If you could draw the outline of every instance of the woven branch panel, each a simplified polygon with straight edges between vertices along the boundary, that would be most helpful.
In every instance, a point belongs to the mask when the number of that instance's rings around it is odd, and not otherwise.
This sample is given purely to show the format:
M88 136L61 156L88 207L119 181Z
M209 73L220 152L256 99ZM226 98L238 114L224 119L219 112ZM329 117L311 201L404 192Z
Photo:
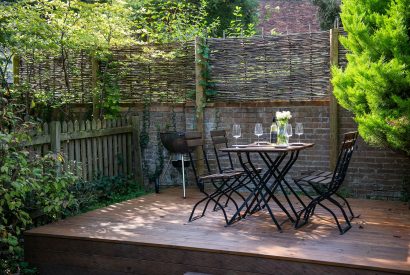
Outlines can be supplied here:
M330 73L329 68L329 32L323 32L262 37L217 39L213 38L207 40L210 50L211 78L216 84L217 94L210 101L241 101L285 99L289 100L305 100L328 97ZM182 44L142 45L124 49L113 49L113 59L116 64L114 68L101 66L100 70L116 76L120 92L120 101L138 103L147 100L154 102L185 102L189 93L195 90L195 51L193 42ZM49 58L40 62L32 59L21 61L20 72L21 81L30 83L33 89L46 91L58 98L64 97L67 103L92 103L92 68L90 58L85 54L81 54L69 60L69 68L71 92L67 93L61 59ZM346 50L339 44L339 66L346 67ZM342 30L340 35L345 35Z
M338 66L344 69L345 68L346 68L347 63L346 54L348 53L347 49L343 47L343 46L339 41L338 54ZM339 36L347 36L347 33L341 28L339 28Z
M113 50L113 60L116 64L115 70L111 67L106 71L119 77L118 85L120 89L120 102L144 102L144 98L156 102L185 102L188 93L195 90L195 61L194 42L186 44L141 45L130 48ZM31 84L32 89L48 91L56 98L64 97L65 102L74 103L92 103L92 70L91 59L84 53L69 59L69 74L71 93L67 92L61 59L51 57L41 61L31 58L21 60L20 71L21 83L26 82ZM106 67L102 66L99 70L104 71Z
M39 60L31 58L21 59L20 64L19 72L21 83L25 82L30 84L33 90L42 91L46 91L49 95L51 92L54 98L61 98L66 102L85 103L92 102L91 86L92 80L91 60L86 54L82 53L73 57L68 60L68 71L70 82L71 92L67 93L67 87L64 75L62 58L54 58L50 57L46 59Z
M117 49L113 50L113 56L115 60L120 62L119 67L111 71L111 73L120 73L120 80L118 84L121 92L121 98L123 102L142 102L148 99L152 102L185 102L189 92L195 91L195 66L194 43L184 44L144 45L126 49Z
M216 83L216 88L218 92L213 101L226 101L231 100L236 101L259 100L292 99L310 99L327 97L329 86L329 32L319 32L315 33L297 34L292 35L244 38L208 39L207 42L211 50L210 60L212 80Z

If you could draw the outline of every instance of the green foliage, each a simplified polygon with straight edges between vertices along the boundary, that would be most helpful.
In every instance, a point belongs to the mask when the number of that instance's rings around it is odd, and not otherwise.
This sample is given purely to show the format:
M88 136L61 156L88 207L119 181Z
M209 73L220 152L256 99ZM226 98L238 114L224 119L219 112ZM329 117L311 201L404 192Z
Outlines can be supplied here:
M192 40L197 36L201 36L205 33L213 33L219 24L219 19L209 22L205 21L208 15L207 8L207 1L203 0L194 2L185 0L183 1L161 0L146 0L138 1L128 0L129 4L132 8L134 12L133 17L135 23L137 27L137 32L143 41L156 42L163 42L186 41Z
M90 183L78 182L78 178L71 173L70 163L67 170L58 172L57 167L61 167L64 160L62 156L50 154L40 157L30 150L21 145L30 140L28 133L36 127L35 122L28 122L29 117L25 115L25 106L17 103L14 98L19 94L10 90L8 98L0 97L0 221L0 270L6 274L12 274L18 272L26 274L33 272L27 264L23 262L23 232L33 227L55 221L64 217L144 194L144 190L140 184L132 180L132 175L125 176L121 175L113 177L98 177ZM0 90L0 95L5 94L4 90Z
M8 273L13 273L20 269L24 269L24 265L19 265L23 258L22 241L22 235L23 231L32 227L59 219L64 215L65 211L74 205L75 199L68 190L74 183L76 178L71 172L57 173L56 167L60 165L61 158L51 155L41 157L33 154L28 150L21 146L21 143L30 140L26 133L33 125L22 121L15 113L19 113L20 105L9 102L2 110L0 123L0 169L0 252L2 256L0 262L0 269Z
M73 213L79 213L94 210L115 203L127 200L146 194L146 192L141 184L137 182L133 179L133 175L121 175L108 177L108 176L97 175L94 180L88 182L80 181L73 186L70 190L76 199L76 205L73 209Z
M120 103L121 95L120 90L118 84L119 80L126 70L120 70L124 67L123 62L113 61L112 55L106 54L105 60L100 60L99 65L100 69L98 72L98 85L94 92L98 98L97 105L100 112L99 115L100 118L109 119L113 119L119 117L120 113Z
M205 101L202 103L204 104L213 96L215 96L217 92L215 88L216 88L216 83L212 81L211 76L211 67L209 62L210 56L210 49L205 39L201 39L199 45L197 49L197 53L202 57L197 61L202 67L202 81L200 81L199 85L200 85L204 88L205 94Z
M340 10L341 0L311 0L313 4L317 6L318 8L318 17L320 24L321 29L324 30L328 30L332 28L333 28L335 20L340 17L339 16Z
M232 26L232 21L237 22L238 19L240 20L244 30L252 30L257 25L258 17L258 9L259 1L253 0L233 0L229 1L223 0L207 0L207 14L206 20L209 24L219 19L219 24L218 28L214 31L213 36L218 37L222 37L224 31L228 31ZM242 13L239 19L237 14L238 10Z
M0 74L2 85L6 86L3 68L10 64L13 56L17 54L24 59L34 59L34 62L40 62L50 56L57 57L60 62L65 88L60 97L54 97L54 91L39 90L36 86L31 87L29 83L21 83L30 92L26 94L27 101L37 103L58 108L71 102L75 96L72 85L72 78L80 73L74 62L75 56L84 52L97 59L103 61L109 56L113 47L127 46L136 43L134 32L135 27L131 18L131 9L125 6L124 2L120 0L106 1L54 0L21 0L11 4L0 3ZM118 105L119 92L112 87L104 84L96 85L108 90L98 89L94 91L102 94L101 99L109 99L103 103L109 114L114 113ZM48 75L43 73L43 81L47 81Z
M229 28L227 30L227 35L231 37L250 36L252 36L256 34L255 28L255 24L253 23L246 24L243 19L244 17L242 9L240 6L236 6L233 12L233 17L229 24Z
M410 36L410 0L400 0L392 1L380 0L362 1L344 0L342 7L341 19L349 36L340 38L341 44L350 51L347 55L348 64L345 69L333 68L333 77L334 93L341 105L348 110L352 111L359 126L359 131L361 135L368 143L403 151L410 155Z
M130 6L134 12L133 18L137 27L137 32L144 41L159 42L187 41L192 40L197 36L203 37L205 36L222 37L224 31L239 34L243 32L253 33L257 20L257 12L258 2L254 0L236 0L232 1L212 0L186 0L182 1L160 0L144 0L140 1L128 0Z

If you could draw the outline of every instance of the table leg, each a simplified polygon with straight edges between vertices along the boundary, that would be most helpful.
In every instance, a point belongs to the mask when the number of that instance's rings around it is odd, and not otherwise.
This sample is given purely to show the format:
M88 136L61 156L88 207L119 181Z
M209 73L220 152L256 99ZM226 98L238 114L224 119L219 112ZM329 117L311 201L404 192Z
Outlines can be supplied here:
M273 171L276 181L274 182L278 185L274 185L274 188L273 193L279 185L279 187L284 195L291 209L295 216L297 218L298 214L289 198L289 197L282 184L282 182L286 185L291 192L304 207L306 206L290 185L286 180L285 177L297 159L299 154L299 151L293 151L288 161L282 169L280 172L277 168ZM273 163L272 159L271 159L267 153L265 153L265 156L267 160L271 163ZM294 222L293 218L290 218L291 221ZM263 159L266 161L264 157ZM277 172L278 174L274 173Z
M243 204L239 207L238 211L233 215L229 222L229 224L231 224L246 216L246 215L249 211L250 205L249 207L249 203L252 199L252 204L255 200L259 200L258 197L260 192L260 188L257 186L259 185L255 178L257 177L260 178L260 177L259 173L252 174L252 173L246 165L244 161L240 152L237 153L241 166L243 167L243 168L246 174L254 186L254 187L251 192L245 200ZM241 212L246 206L246 210L244 215L242 217Z
M275 174L274 171L278 169L280 164L280 162L275 164L274 166L272 162L270 166L268 162L266 162L266 163L269 168L268 173L269 171L269 175L266 177L265 181L262 182L262 186L265 191L262 196L264 202L264 206L268 208L268 211L271 211L268 202L271 199L275 200L274 201L282 210L288 217L294 223L294 219L283 205L276 197L274 194L278 186L282 189L282 191L287 199L288 203L290 203L290 201L283 189L283 188L280 183L282 183L281 182L280 178L275 180L273 189L271 190L267 184L270 179L273 175L275 178ZM266 160L260 152L261 157L265 162ZM253 169L254 167L251 161L249 164ZM268 195L268 199L266 199L266 195ZM288 153L284 153L285 156ZM282 160L284 159L283 157Z

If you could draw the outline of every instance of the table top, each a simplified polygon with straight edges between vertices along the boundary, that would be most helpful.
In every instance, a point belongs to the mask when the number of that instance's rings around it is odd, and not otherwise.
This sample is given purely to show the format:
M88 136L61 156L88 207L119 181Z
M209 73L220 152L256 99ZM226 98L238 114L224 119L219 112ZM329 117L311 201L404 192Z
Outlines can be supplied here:
M309 148L314 146L314 143L292 144L292 143L288 145L290 146L281 146L273 144L268 144L258 145L254 144L242 145L238 145L238 147L233 146L225 148L221 148L220 151L227 152L282 152L297 151Z

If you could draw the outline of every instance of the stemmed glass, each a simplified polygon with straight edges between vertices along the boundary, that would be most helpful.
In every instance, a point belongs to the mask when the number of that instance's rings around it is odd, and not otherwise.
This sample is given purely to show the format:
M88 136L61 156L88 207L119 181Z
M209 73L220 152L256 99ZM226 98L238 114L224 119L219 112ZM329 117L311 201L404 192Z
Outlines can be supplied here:
M289 138L293 135L292 130L292 126L289 122L289 124L287 124L286 129L286 134L289 142Z
M236 145L233 146L238 147L238 138L241 137L241 129L239 124L234 124L232 130L232 135L236 140Z
M303 124L301 123L296 123L295 130L295 134L298 135L298 143L300 143L300 137L303 133Z
M255 132L254 132L257 137L258 135L258 140L257 144L258 146L260 145L259 142L259 138L262 134L263 136L263 128L261 123L256 123L255 126Z

